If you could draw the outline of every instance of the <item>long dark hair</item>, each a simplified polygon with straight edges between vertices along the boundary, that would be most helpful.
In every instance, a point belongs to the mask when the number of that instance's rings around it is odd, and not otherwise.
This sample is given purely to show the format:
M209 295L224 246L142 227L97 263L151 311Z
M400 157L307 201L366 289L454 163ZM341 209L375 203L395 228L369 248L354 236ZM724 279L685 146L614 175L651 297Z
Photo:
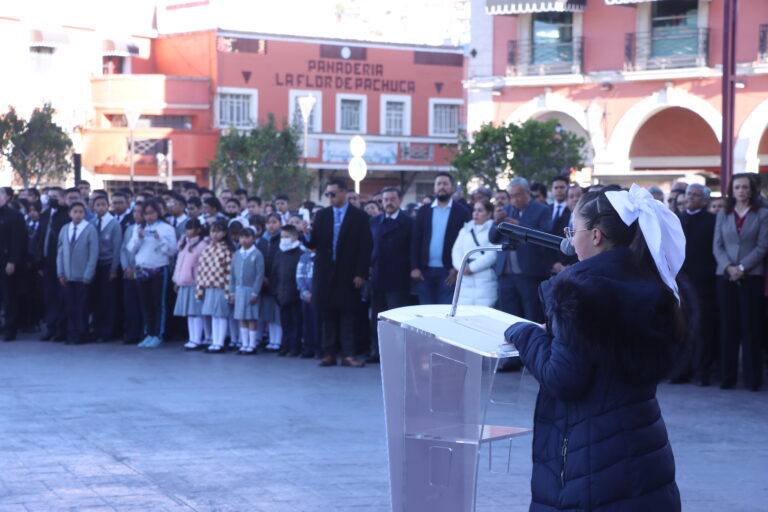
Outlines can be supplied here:
M675 296L673 291L662 279L651 254L637 220L630 225L626 225L612 205L605 193L612 190L621 190L617 187L607 187L599 191L590 191L583 195L576 206L575 211L585 222L585 228L591 230L598 227L608 241L612 248L629 248L632 254L632 261L634 269L641 278L655 282L665 291L665 301L674 318L674 338L679 344L684 341L686 328L683 309Z
M160 222L162 215L162 210L157 200L151 198L144 201L143 206L142 212L145 213L147 208L153 209L157 214L158 218L156 222ZM147 226L147 222L145 218L142 222L141 227L144 228Z
M191 218L186 222L185 226L185 230L195 229L199 230L198 240L191 245L189 250L192 251L198 244L202 242L206 235L206 232L204 227L198 218ZM182 238L180 245L180 250L184 250L189 240L186 234Z
M736 201L733 188L735 180L740 179L747 179L750 185L750 189L751 191L749 201L750 209L755 209L759 208L760 204L759 177L754 173L737 173L732 176L728 184L728 192L726 200L726 213L732 213L735 207Z
M229 232L227 221L223 219L216 219L211 226L210 231L212 233L215 231L222 231L225 233L225 237L222 242L228 248L230 252L235 252L235 247L230 237Z

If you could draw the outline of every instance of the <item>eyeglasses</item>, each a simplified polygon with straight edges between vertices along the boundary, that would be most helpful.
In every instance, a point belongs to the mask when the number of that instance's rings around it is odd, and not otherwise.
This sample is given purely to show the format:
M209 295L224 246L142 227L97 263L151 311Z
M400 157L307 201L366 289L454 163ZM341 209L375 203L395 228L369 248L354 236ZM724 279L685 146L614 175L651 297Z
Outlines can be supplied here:
M336 192L325 192L324 196L328 198L335 198L337 194Z
M569 240L572 240L575 235L575 233L582 231L589 231L588 229L584 229L576 230L572 228L568 227L564 227L564 233L565 237Z

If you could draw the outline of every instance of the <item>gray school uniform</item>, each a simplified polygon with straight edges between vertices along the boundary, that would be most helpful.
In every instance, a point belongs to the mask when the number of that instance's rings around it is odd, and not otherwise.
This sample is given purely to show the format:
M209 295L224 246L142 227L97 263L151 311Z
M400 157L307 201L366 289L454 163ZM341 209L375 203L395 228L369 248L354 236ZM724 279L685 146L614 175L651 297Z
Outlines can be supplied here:
M102 224L101 229L98 233L99 243L99 250L98 265L110 265L110 273L116 273L120 262L120 255L123 240L122 231L119 223L116 218L112 217L104 224ZM97 228L98 217L90 223Z
M135 257L135 253L127 249L127 246L132 237L134 232L137 228L137 224L130 224L126 229L122 241L120 255L120 266L124 269L132 268L136 266Z
M203 316L203 301L196 298L196 285L188 285L186 286L180 286L178 290L176 302L174 308L174 316L184 317L195 316ZM213 289L206 289L206 295ZM213 315L217 317L221 315Z
M213 287L206 287L204 290L204 297L202 303L201 316L221 317L229 317L230 312L229 304L226 298L225 291L223 288Z
M95 273L99 252L99 242L95 227L88 222L84 221L79 224L78 228L83 230L73 244L69 233L71 222L64 225L59 233L57 259L57 277L65 277L67 281L78 282L92 282Z
M250 297L260 295L264 274L264 258L260 251L254 247L246 256L241 249L234 253L232 263L232 271L230 279L230 296L234 296L234 306L233 317L237 320L255 320L259 318L259 303L261 299L254 305L249 304Z

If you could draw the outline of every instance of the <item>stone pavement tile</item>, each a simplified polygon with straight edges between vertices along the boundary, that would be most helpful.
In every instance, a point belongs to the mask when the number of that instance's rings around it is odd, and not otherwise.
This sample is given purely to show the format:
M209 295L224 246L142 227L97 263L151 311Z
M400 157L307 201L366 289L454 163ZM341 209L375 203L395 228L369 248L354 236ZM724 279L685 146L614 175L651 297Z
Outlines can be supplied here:
M0 512L28 512L28 509L22 504L10 504L6 505L0 505Z

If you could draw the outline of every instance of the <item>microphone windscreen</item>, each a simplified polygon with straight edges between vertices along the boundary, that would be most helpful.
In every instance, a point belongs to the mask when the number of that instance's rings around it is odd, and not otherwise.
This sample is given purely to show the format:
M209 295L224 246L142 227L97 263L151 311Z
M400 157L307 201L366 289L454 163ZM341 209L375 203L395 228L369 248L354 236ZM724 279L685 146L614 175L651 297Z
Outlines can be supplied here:
M572 244L570 239L564 238L560 244L560 250L563 254L568 256L572 256L576 255L576 251Z
M502 233L497 229L491 229L489 233L489 241L491 244L498 245L503 243L504 241L504 237Z

